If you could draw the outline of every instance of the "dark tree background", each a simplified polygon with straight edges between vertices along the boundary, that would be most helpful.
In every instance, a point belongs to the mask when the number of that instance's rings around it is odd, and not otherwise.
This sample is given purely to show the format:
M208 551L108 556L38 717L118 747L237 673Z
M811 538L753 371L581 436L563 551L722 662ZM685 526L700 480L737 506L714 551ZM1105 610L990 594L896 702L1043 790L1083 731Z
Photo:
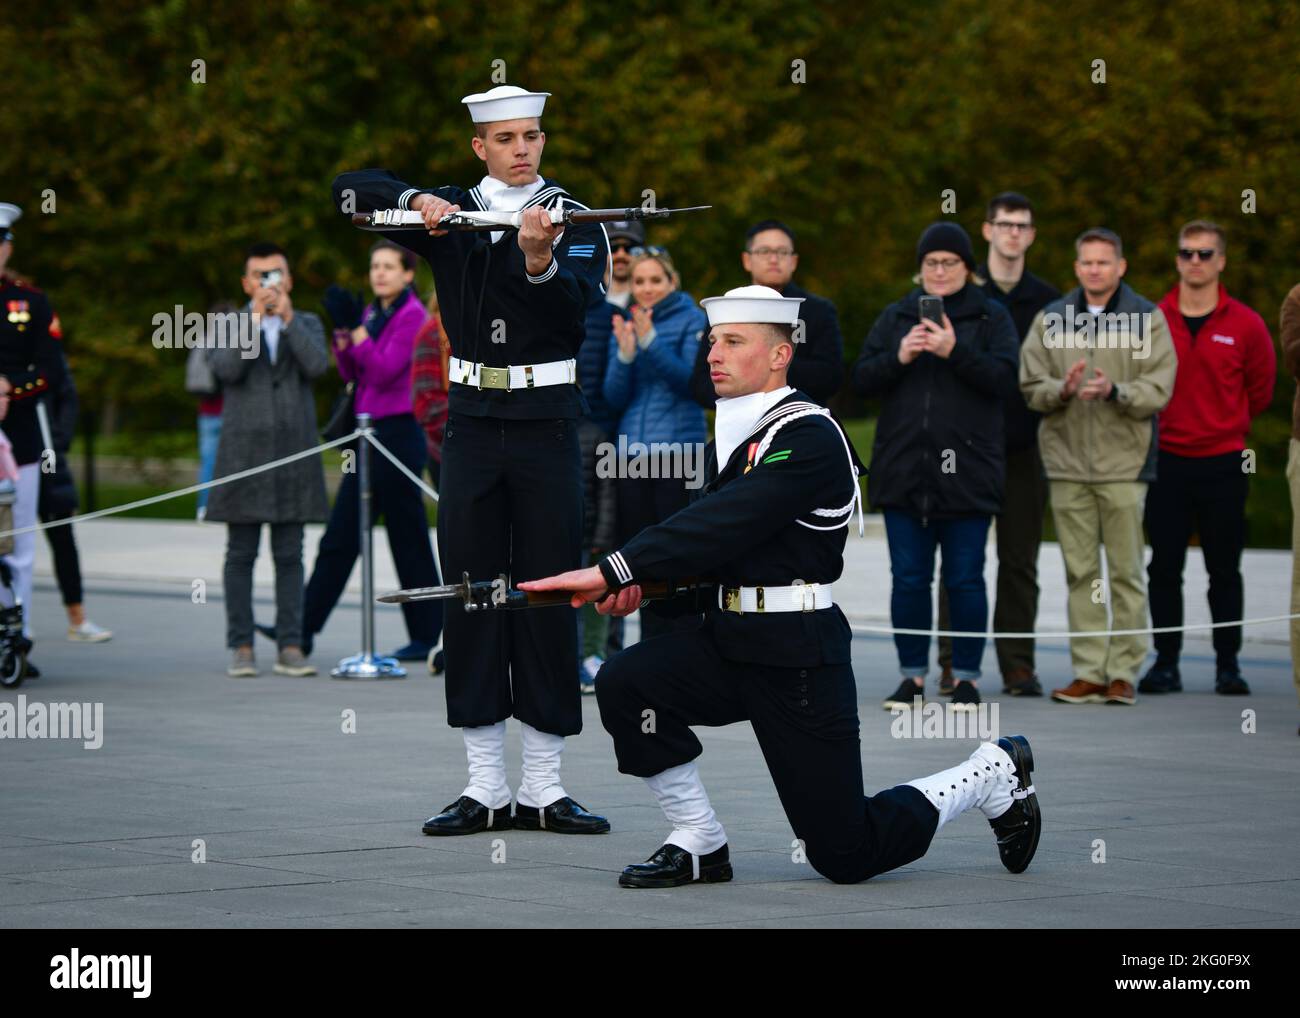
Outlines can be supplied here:
M908 286L916 237L952 190L958 218L977 238L984 200L996 190L1021 189L1037 202L1040 227L1030 266L1063 287L1072 283L1072 238L1087 225L1106 224L1124 235L1131 285L1156 300L1173 284L1176 228L1190 217L1211 217L1229 230L1228 288L1276 326L1281 299L1300 278L1300 212L1292 189L1300 155L1300 10L1288 2L1115 3L1077 6L1030 0L1007 6L974 1L799 5L771 0L714 3L588 3L280 2L51 4L9 0L0 16L0 195L25 207L13 264L49 291L62 316L83 398L106 430L139 433L190 427L194 402L182 391L183 354L151 346L151 316L178 303L193 311L239 295L240 252L255 239L276 239L293 256L296 306L312 308L329 282L363 285L367 240L332 210L328 184L340 169L383 165L420 184L478 181L461 96L503 80L550 92L544 170L590 204L634 205L650 187L661 205L713 203L714 211L654 228L653 240L669 245L697 298L743 282L738 255L746 225L759 217L782 217L798 231L802 282L839 303L850 357L878 311ZM1272 408L1250 436L1260 460L1250 507L1253 543L1287 544L1290 515L1283 475L1294 381L1282 377ZM55 212L41 214L46 191L53 190ZM846 397L842 411L870 412Z

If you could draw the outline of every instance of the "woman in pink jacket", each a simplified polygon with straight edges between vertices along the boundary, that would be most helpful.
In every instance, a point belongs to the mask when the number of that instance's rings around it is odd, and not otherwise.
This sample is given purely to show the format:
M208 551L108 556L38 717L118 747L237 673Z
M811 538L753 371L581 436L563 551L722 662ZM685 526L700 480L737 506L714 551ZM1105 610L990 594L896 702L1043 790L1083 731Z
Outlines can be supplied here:
M385 239L371 247L369 282L376 299L364 308L338 298L339 290L332 291L329 309L335 320L334 345L340 376L354 384L355 413L370 414L375 437L416 476L422 475L426 457L425 438L412 412L411 365L415 338L428 315L412 286L415 270L415 255ZM402 588L440 584L433 554L421 491L376 449L371 452L372 521L385 523L390 548ZM303 651L310 654L314 634L321 630L345 586L359 552L359 488L356 472L344 474L305 594ZM402 605L410 643L392 654L402 660L424 660L442 636L442 606L439 600Z

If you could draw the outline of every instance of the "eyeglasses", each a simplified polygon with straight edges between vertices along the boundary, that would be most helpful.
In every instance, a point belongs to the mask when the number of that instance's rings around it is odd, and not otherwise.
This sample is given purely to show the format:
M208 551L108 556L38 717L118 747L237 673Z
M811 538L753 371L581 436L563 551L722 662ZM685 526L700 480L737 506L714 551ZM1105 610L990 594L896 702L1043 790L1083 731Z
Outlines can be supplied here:
M1178 259L1185 261L1192 261L1196 255L1202 263L1209 261L1218 253L1216 248L1204 249L1180 248L1178 250Z
M941 269L946 272L954 269L959 265L963 264L963 260L959 258L941 259L937 259L925 258L921 264L923 270L933 272Z
M990 222L994 228L1005 232L1026 232L1034 228L1033 223L1025 223L1001 220Z
M781 248L759 247L761 248L750 249L748 253L756 257L762 258L775 257L783 259L793 256L796 253L790 248Z

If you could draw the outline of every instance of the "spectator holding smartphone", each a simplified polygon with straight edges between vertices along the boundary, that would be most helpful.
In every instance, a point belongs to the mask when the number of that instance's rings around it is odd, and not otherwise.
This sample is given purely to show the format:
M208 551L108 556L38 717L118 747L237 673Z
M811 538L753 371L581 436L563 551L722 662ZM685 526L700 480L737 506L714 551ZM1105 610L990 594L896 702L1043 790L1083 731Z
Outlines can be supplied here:
M959 224L941 221L929 225L917 243L918 287L884 310L872 327L853 370L853 385L862 396L881 398L867 492L872 506L883 511L892 569L891 618L895 628L930 629L933 609L932 584L936 547L941 548L941 576L948 593L954 631L985 632L989 609L984 580L984 553L990 521L1001 509L1006 461L1002 404L1015 385L1019 338L1009 313L981 289L969 235ZM922 696L929 665L929 636L895 635L902 681L883 706L888 710ZM981 702L977 686L986 638L972 636L953 639L954 706L971 710ZM936 309L925 318L922 305Z

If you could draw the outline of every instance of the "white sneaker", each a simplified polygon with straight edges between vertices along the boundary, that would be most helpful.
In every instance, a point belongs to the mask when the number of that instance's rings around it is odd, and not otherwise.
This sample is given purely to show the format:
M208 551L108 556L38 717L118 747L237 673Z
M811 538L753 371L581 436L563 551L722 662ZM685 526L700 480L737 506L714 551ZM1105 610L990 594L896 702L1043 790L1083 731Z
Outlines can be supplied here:
M604 659L598 655L590 655L581 662L580 691L583 695L590 695L595 693L595 685L596 675L604 663Z
M75 642L99 643L111 640L113 636L112 632L97 625L87 618L78 626L69 626L67 636L68 640Z

